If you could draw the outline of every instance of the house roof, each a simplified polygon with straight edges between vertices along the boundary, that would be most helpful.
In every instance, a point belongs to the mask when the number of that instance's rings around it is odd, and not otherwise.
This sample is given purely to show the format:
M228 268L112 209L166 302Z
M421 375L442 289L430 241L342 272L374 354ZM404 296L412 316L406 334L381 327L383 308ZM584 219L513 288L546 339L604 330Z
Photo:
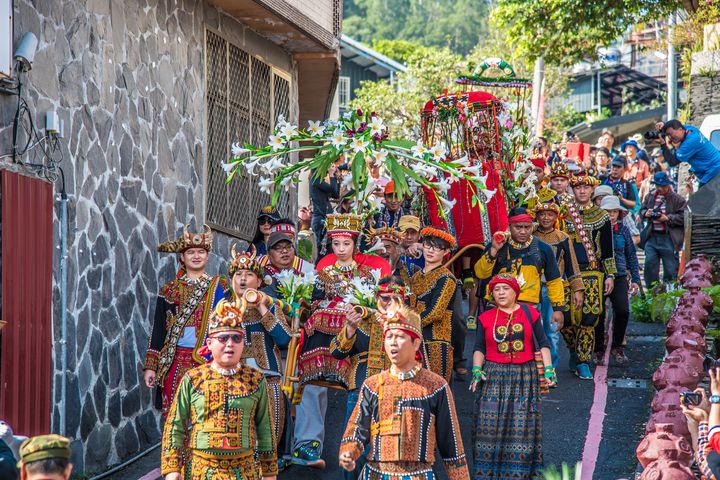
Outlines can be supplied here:
M356 64L372 71L381 78L389 77L393 74L399 72L404 72L407 68L398 62L364 45L348 36L343 34L341 37L340 51L343 58Z
M571 132L576 134L581 141L593 144L605 129L612 131L617 140L631 135L635 133L642 133L653 128L656 122L662 120L663 116L666 112L666 105L657 108L645 110L629 114L615 116L597 121L592 123L583 122L569 129Z
M600 72L602 87L602 107L609 107L614 113L621 112L623 104L623 89L627 89L633 101L644 105L660 97L661 93L668 91L665 83L627 66L622 64L618 64L604 69ZM597 76L597 70L575 76L574 81L578 81Z

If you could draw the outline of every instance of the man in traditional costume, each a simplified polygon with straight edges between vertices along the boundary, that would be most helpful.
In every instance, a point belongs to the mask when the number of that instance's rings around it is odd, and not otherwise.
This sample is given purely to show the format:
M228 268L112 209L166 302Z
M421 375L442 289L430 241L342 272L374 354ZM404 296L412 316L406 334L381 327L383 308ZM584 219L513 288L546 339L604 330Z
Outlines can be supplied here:
M225 480L244 480L275 479L277 474L277 461L266 382L262 372L241 362L244 345L243 313L241 306L222 299L209 322L207 346L213 358L210 362L190 370L184 374L168 413L162 436L161 472L166 480L220 479Z
M377 246L381 251L380 256L386 260L390 265L393 274L399 274L401 268L402 262L400 262L401 252L401 246L404 236L399 230L391 227L383 227L376 229L370 229L367 236L367 242L373 249Z
M385 480L389 478L408 480L434 480L433 466L436 448L450 480L470 479L451 388L443 378L422 367L419 356L422 342L421 320L417 313L406 308L401 310L393 317L387 319L384 325L384 349L391 363L391 368L366 379L361 388L358 400L352 412L340 446L340 464L347 472L355 469L357 460L369 445L368 460L361 473L362 480Z
M229 272L232 283L232 290L226 298L230 301L240 302L243 307L242 326L245 339L242 358L246 364L262 371L265 376L268 388L271 418L276 451L282 436L287 412L286 399L281 387L283 365L279 347L287 347L291 338L291 332L287 318L279 304L270 296L259 291L264 285L264 271L253 253L238 254L233 246ZM279 470L285 467L285 462L280 458Z
M464 322L460 309L455 308L455 295L459 295L457 278L443 264L446 257L456 245L454 237L447 231L432 227L425 227L421 232L425 265L422 269L413 265L410 272L403 268L402 273L403 278L410 291L409 306L420 314L422 325L422 335L428 357L426 361L428 369L444 378L448 383L451 379L454 363L454 348L451 342L453 322ZM464 336L464 332L458 332L458 345L464 345Z
M352 383L348 389L348 394L345 420L348 421L357 401L360 389L363 383L367 378L390 368L390 360L385 354L383 343L384 336L383 325L387 318L392 317L404 305L405 297L405 289L401 278L397 276L383 277L379 283L376 297L377 309L353 308L349 309L346 319L345 326L332 341L330 349L332 357L342 359L349 358L352 366ZM356 459L357 467L353 472L344 472L344 479L353 480L357 478L365 463L365 456Z
M549 188L541 188L538 192L538 200L533 210L537 224L534 235L538 239L548 244L554 252L562 278L565 295L565 302L563 306L564 324L570 324L570 303L575 302L575 308L582 308L584 287L581 277L576 255L568 235L555 227L561 207L554 201L557 193ZM538 307L542 316L544 331L550 343L551 355L553 367L557 367L558 359L559 331L552 323L552 304L549 297L547 285L543 285L542 290L541 301Z
M521 289L517 302L533 305L540 303L542 286L546 284L553 311L552 321L561 327L563 323L562 309L565 303L565 297L562 278L552 248L546 243L533 236L533 216L523 207L514 207L509 214L509 236L501 233L496 233L475 267L475 275L482 280L488 280L499 273L508 273L518 278ZM487 300L491 299L488 291Z
M157 301L151 335L144 366L144 380L148 388L158 387L155 407L161 408L165 416L174 395L177 384L187 370L206 362L198 352L204 344L208 318L219 301L223 299L229 287L226 276L209 276L205 270L212 247L213 236L209 227L205 226L203 233L189 233L186 225L180 239L158 245L158 252L170 252L179 254L181 265L176 278L166 284L161 289Z
M259 264L264 270L264 275L269 277L270 283L263 289L273 297L279 298L279 293L277 289L277 276L283 271L288 270L297 275L304 275L314 271L315 265L297 256L295 243L296 239L296 231L295 227L289 219L280 219L271 225L267 242L268 254L259 256L257 260Z
M605 295L611 294L614 284L614 276L616 272L611 222L607 213L599 207L593 204L591 197L594 189L600 183L596 178L581 172L571 178L575 201L566 204L568 217L565 223L565 228L572 241L584 286L584 296L582 309L575 308L573 303L571 311L572 321L564 326L561 332L571 353L570 360L570 368L582 379L593 379L588 363L593 353L595 338L594 326L602 317Z

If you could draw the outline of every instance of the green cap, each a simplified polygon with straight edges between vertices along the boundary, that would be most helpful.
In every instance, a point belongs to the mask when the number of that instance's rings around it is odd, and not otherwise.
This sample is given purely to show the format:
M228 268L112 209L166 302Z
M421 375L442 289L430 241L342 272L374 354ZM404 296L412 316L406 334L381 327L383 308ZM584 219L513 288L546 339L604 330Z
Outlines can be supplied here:
M70 444L70 440L62 436L54 434L48 434L34 437L24 441L21 446L19 451L22 463L26 464L37 461L52 459L62 459L69 460L71 453Z

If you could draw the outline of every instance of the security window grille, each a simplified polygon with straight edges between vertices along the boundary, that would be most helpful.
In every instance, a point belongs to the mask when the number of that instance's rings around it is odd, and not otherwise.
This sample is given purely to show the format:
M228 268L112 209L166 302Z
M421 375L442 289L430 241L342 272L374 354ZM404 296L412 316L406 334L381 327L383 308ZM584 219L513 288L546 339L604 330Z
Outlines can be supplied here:
M340 108L347 109L350 103L350 77L344 76L340 76L338 83L338 99Z
M260 208L270 203L270 196L259 191L258 185L259 177L238 174L228 186L226 182L226 175L220 164L230 159L230 145L235 142L265 145L279 114L289 120L290 106L290 82L269 65L247 53L212 31L206 29L206 70L207 150L206 215L207 221L213 228L246 240L251 240L256 230L256 215ZM285 216L289 210L289 195L284 192L279 201L278 210Z

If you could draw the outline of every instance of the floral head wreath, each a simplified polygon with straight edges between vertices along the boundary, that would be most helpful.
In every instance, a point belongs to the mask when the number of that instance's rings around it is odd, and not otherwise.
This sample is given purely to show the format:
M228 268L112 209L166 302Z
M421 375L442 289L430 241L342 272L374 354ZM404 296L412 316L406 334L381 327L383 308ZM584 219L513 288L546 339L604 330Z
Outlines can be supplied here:
M445 241L450 245L450 249L454 249L456 244L455 236L446 231L438 228L432 227L424 227L421 232L421 238L433 237L441 239Z
M384 295L393 294L397 294L404 297L406 293L405 287L401 285L394 284L388 283L382 283L378 285L377 294L381 295L386 294Z

